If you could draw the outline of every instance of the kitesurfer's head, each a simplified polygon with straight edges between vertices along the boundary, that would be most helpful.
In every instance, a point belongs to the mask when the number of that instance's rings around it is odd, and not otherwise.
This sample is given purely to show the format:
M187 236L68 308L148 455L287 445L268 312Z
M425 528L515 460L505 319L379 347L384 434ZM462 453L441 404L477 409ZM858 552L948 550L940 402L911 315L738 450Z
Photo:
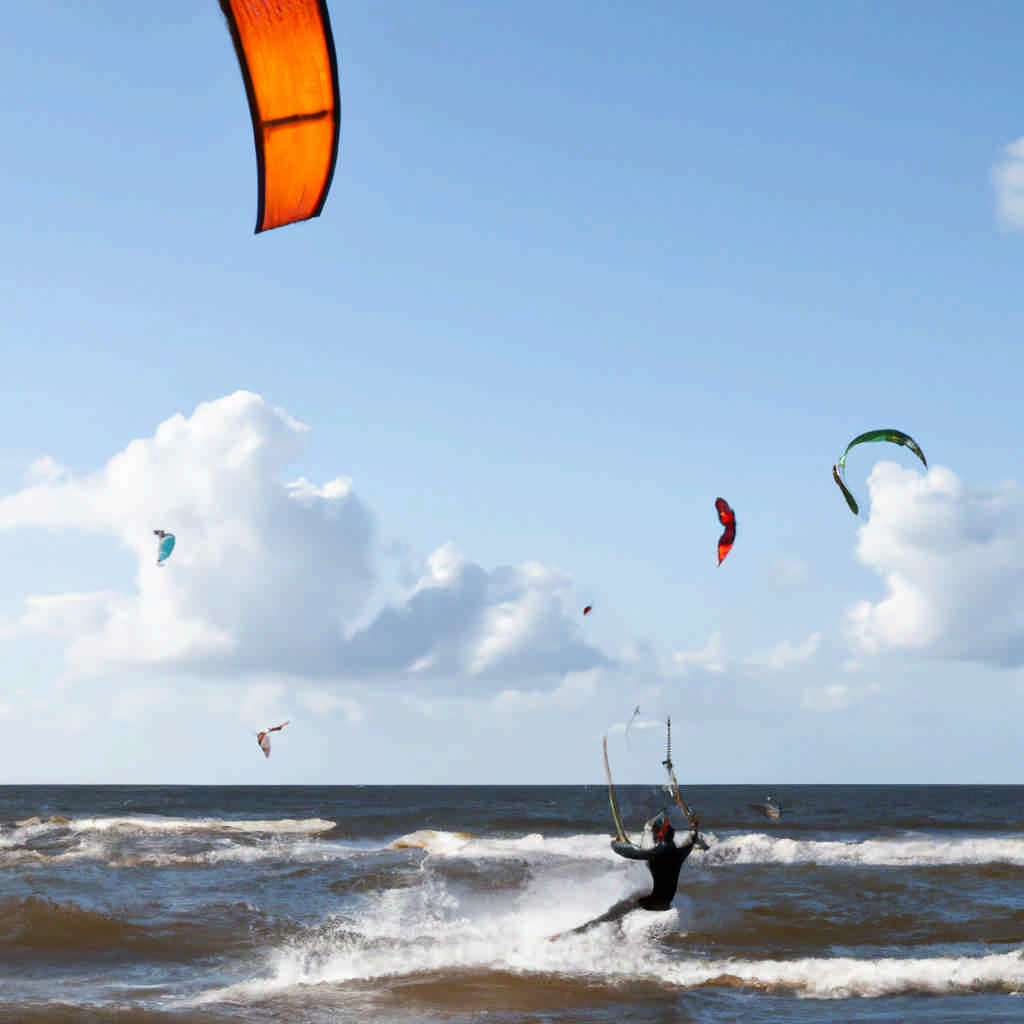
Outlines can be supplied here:
M666 814L660 813L652 822L652 833L657 843L659 843L669 840L674 835L674 830Z

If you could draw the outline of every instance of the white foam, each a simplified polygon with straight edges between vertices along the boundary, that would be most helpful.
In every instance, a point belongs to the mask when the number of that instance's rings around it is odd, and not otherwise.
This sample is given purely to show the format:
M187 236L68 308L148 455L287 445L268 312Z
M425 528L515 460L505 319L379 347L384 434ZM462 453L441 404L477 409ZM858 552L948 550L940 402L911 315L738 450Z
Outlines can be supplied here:
M783 960L693 957L677 944L662 945L659 938L690 929L694 905L685 895L677 896L673 908L663 913L631 912L618 923L607 923L548 942L548 938L596 917L615 902L650 885L643 863L623 863L609 848L607 835L546 839L539 834L507 839L474 839L452 833L423 831L410 834L428 852L420 886L369 894L341 912L327 916L315 932L269 952L259 974L236 985L206 992L189 1001L190 1006L227 1001L258 1001L300 985L338 984L468 969L494 970L529 975L553 974L611 984L641 980L675 989L727 985L784 991L815 998L873 997L913 992L1024 991L1024 958L1017 952L961 957L884 958L818 957ZM1021 843L1017 840L867 840L860 843L825 843L746 834L719 841L705 857L712 870L716 863L968 863L966 858L994 854L977 843ZM524 859L529 867L524 888L480 891L429 867L450 857L483 861L513 857Z
M469 833L438 831L430 829L422 829L403 835L389 844L392 849L402 849L417 848L422 849L433 855L440 856L455 854L465 849L472 837Z
M533 882L525 892L502 892L459 898L441 879L427 875L421 888L389 891L347 913L329 917L316 934L272 952L259 976L229 987L206 992L189 1001L192 1006L228 1001L260 1001L299 985L338 984L468 969L488 969L530 975L556 974L611 984L642 980L680 989L725 985L784 991L817 998L876 997L903 993L1024 992L1024 960L1019 952L970 957L884 958L817 957L788 960L701 959L666 949L656 941L670 933L685 932L692 909L686 897L677 897L675 907L663 913L631 912L618 923L601 924L583 933L545 941L551 935L584 922L624 895L622 871L609 869L573 888L550 874Z
M704 834L711 844L708 851L694 850L688 863L705 866L773 864L831 866L947 866L998 863L1024 866L1024 836L982 837L944 837L913 835L890 838L841 841L792 839L763 833L749 833L721 838L710 832ZM503 839L478 839L462 833L422 830L397 839L391 847L415 846L424 849L431 857L489 859L544 857L619 862L606 835L581 835L547 838L539 834Z
M947 866L998 863L1024 866L1024 837L969 837L949 838L914 836L894 838L841 841L800 840L755 833L729 837L715 841L707 853L694 853L693 859L711 866L718 864L810 864L824 866Z
M254 864L266 861L285 861L297 863L337 861L366 853L366 848L311 840L302 840L285 843L277 838L258 845L233 845L192 853L161 852L129 854L109 862L112 867L212 866L235 864ZM108 855L108 851L103 851L103 855Z
M150 816L124 816L120 817L27 819L0 834L0 859L7 864L26 860L55 863L87 859L106 860L113 867L244 864L270 860L317 862L345 858L374 847L367 844L345 844L318 838L319 834L334 827L334 822L322 819L266 819L238 820L214 818L178 818ZM210 849L182 852L173 849L175 840L204 841ZM44 852L31 848L31 842L42 839L66 845L60 852ZM259 837L259 841L239 842L236 838ZM153 849L165 844L171 849Z
M319 818L305 819L271 819L243 820L212 818L178 818L154 816L112 817L72 819L63 826L73 832L104 832L131 833L137 832L184 833L198 832L291 835L309 835L327 831L335 827L335 822Z
M801 995L822 998L877 997L907 993L930 994L948 994L984 991L1017 992L1024 990L1024 959L1019 951L975 957L884 958L872 959L840 958L807 958L789 961L773 960L752 961L726 960L707 962L690 961L662 966L652 974L657 979L687 988L709 984L741 984L763 988L792 990Z
M623 962L622 938L611 924L553 943L544 939L592 918L642 884L643 867L630 864L624 873L622 861L597 864L581 882L573 865L551 861L540 836L516 840L467 841L455 855L464 857L468 846L485 848L484 857L503 857L539 845L530 861L548 865L533 875L525 890L465 891L434 872L424 871L422 885L374 894L344 912L327 917L315 935L271 952L259 977L196 997L191 1006L226 1000L258 1000L297 985L332 984L463 968L492 968L516 971L587 971L586 964ZM676 926L679 918L675 911L653 915L637 911L625 944L646 946L649 928L668 918Z
M537 832L516 838L477 838L465 833L428 830L419 830L394 840L389 846L396 849L411 847L422 848L431 856L439 859L456 857L480 860L522 859L531 857L622 862L610 849L610 838L606 835L581 835L546 838Z

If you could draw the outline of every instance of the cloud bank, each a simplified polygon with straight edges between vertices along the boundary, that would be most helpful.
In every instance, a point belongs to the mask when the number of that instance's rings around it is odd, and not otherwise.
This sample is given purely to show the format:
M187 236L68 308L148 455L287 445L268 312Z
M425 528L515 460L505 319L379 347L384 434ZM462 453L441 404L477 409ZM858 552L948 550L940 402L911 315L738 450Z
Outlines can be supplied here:
M951 471L937 466L924 475L888 462L877 464L867 482L871 494L870 519L860 531L857 553L861 561L878 573L885 583L886 594L880 601L861 601L848 610L847 629L854 646L863 653L912 652L923 656L971 661L1001 668L1024 665L1024 493L1018 484L969 488Z
M68 667L84 675L142 666L195 674L274 673L355 681L429 681L432 689L472 684L555 686L568 672L584 672L607 663L605 656L584 642L579 625L565 610L563 596L572 582L560 572L535 563L484 570L446 543L428 557L393 603L375 612L373 602L380 592L382 558L373 514L344 476L317 485L303 478L284 483L282 473L301 454L307 427L259 396L245 391L200 405L189 418L178 414L160 424L152 437L133 441L97 472L77 478L48 456L33 464L28 487L0 500L0 531L32 528L99 533L115 538L136 558L135 590L124 593L103 584L93 592L27 595L13 631L46 635L63 643ZM156 566L155 527L175 532L178 546L165 567Z

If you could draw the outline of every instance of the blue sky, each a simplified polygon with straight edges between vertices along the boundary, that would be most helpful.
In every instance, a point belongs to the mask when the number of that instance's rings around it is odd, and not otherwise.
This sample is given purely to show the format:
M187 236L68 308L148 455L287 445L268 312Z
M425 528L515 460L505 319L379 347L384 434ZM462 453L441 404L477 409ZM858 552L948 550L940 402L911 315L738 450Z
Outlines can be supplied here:
M993 170L1024 131L1016 53L1024 16L1014 5L893 4L885 11L735 4L712 13L667 4L524 3L500 12L465 3L331 4L342 86L342 144L323 217L255 237L256 179L249 114L230 38L213 0L169 9L110 2L22 5L0 41L6 243L0 256L3 355L9 383L0 421L0 555L9 693L0 696L16 740L0 773L11 780L302 782L599 781L599 734L638 704L693 722L694 781L1020 781L1014 742L1001 723L1022 698L1013 614L988 647L943 641L893 612L906 631L851 635L848 620L858 602L882 603L895 574L942 625L1000 617L985 602L1008 599L999 569L1024 570L1017 501L992 529L991 577L966 580L940 528L927 565L906 555L926 547L912 517L941 499L948 527L974 539L986 496L1017 478L1024 237L999 209ZM483 573L535 562L561 579L507 599L533 623L503 678L481 686L469 658L455 653L434 678L395 664L385 685L344 661L307 679L307 650L278 651L273 665L218 665L168 654L143 630L132 653L83 670L72 635L24 624L29 597L113 592L146 605L148 553L127 522L105 513L78 530L74 508L103 466L177 413L189 419L201 403L214 403L204 430L290 432L266 412L275 407L309 427L288 460L252 468L261 486L347 477L374 527L375 585L359 598L365 620L390 603L400 620L432 554L449 542ZM854 521L830 479L831 463L854 433L890 424L906 430L979 501L939 482L930 500L900 476L867 477L883 457L912 470L906 451L860 450L848 468L866 516ZM46 454L65 468L60 521L42 529L16 503L30 463ZM265 766L244 729L237 757L224 748L234 707L260 725L274 712L305 720L290 759L284 735ZM721 493L738 509L739 540L727 563L716 569L714 498ZM746 659L815 637L806 659L764 678ZM282 582L256 563L224 598L236 606ZM260 536L320 578L334 568L307 561L303 539L288 531ZM565 676L554 638L614 664ZM43 724L32 700L45 691L91 717ZM262 524L260 509L226 489L219 515ZM624 778L650 776L642 745L621 752ZM173 733L186 759L156 758L146 737ZM178 579L172 615L189 620L189 588ZM225 411L238 390L257 396L233 421ZM203 464L201 449L176 462L183 481ZM713 652L674 675L675 652ZM530 708L503 693L562 695ZM297 589L284 622L319 597ZM876 486L893 496L883 519L872 510ZM196 573L184 540L174 570ZM694 688L718 687L700 716ZM337 499L320 494L305 529ZM482 609L506 602L493 580ZM386 615L372 636L392 650Z

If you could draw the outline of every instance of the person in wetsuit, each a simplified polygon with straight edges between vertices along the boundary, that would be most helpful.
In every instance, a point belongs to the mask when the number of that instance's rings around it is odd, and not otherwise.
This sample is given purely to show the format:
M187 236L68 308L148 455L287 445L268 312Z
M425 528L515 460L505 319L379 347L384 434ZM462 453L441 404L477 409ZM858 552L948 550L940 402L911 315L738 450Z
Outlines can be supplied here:
M696 845L707 850L707 845L698 835L699 820L694 815L690 820L690 830L678 847L674 841L675 832L666 813L662 812L650 822L655 846L645 849L628 842L613 840L610 847L619 855L627 859L646 860L653 882L652 892L643 896L632 896L618 902L602 915L566 932L551 937L552 939L571 934L578 934L600 924L618 920L635 909L651 911L665 911L671 907L676 891L681 867Z
M612 849L621 856L628 859L645 860L652 876L653 886L651 893L635 900L636 906L649 911L663 911L670 908L675 894L681 867L698 841L698 819L693 818L690 831L678 847L674 841L675 831L666 814L662 813L652 821L652 832L657 843L653 848L643 849L626 842L612 841Z

